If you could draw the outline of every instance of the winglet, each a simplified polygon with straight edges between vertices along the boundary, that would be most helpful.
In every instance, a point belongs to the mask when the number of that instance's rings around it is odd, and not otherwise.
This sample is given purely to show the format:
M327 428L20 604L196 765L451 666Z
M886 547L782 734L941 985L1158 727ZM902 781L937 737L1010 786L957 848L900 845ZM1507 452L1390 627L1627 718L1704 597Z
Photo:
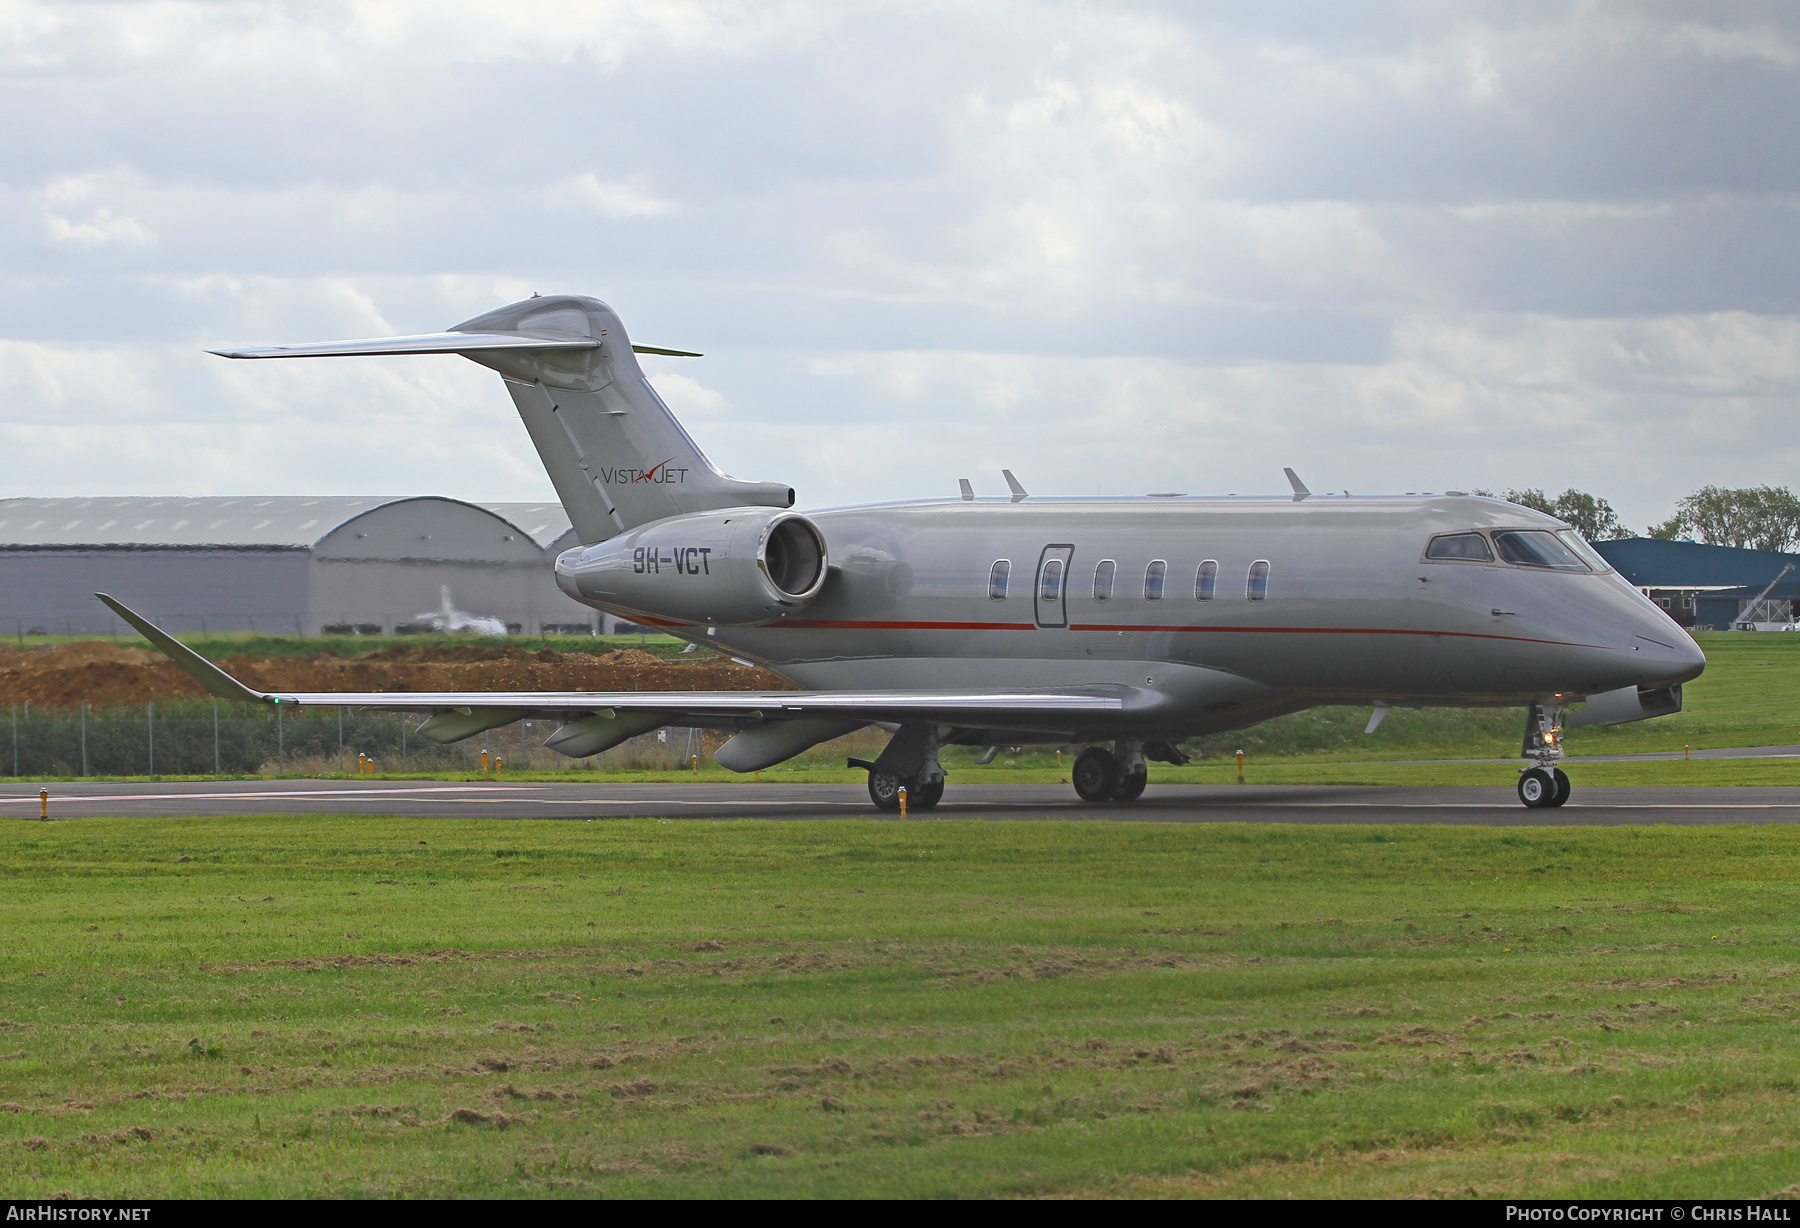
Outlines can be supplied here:
M248 702L281 702L266 694L249 688L107 594L95 593L97 597L192 677L208 692L220 698Z
M1017 503L1027 498L1028 494L1009 469L1003 469L1002 474L1011 492L1011 502Z
M1293 490L1293 501L1298 502L1310 496L1312 492L1307 489L1297 475L1294 469L1284 467L1283 471Z
M968 479L962 477L959 481L961 496L962 501L974 501L975 497L973 490L972 485Z

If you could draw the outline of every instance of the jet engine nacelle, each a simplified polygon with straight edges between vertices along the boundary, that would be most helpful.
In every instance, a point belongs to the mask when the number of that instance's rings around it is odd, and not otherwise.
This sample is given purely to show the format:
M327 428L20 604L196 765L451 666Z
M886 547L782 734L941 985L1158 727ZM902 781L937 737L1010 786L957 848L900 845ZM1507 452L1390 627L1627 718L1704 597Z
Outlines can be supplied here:
M558 585L574 599L624 613L707 625L754 626L781 620L808 606L824 585L829 562L824 538L815 524L802 515L778 509L742 507L670 517L634 528L598 544L567 551L557 558L556 573Z

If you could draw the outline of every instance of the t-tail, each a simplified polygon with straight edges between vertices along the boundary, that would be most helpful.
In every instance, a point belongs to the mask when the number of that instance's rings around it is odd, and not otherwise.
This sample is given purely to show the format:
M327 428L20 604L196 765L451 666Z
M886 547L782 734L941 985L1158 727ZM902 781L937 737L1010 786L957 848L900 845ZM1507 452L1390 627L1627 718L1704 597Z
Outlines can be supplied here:
M499 372L581 542L595 543L642 524L683 513L741 506L790 507L796 495L787 484L748 482L724 475L708 460L644 377L636 353L686 354L654 347L633 347L615 311L597 299L551 295L511 304L464 322L443 333L330 343L211 351L228 358L256 358L454 353Z

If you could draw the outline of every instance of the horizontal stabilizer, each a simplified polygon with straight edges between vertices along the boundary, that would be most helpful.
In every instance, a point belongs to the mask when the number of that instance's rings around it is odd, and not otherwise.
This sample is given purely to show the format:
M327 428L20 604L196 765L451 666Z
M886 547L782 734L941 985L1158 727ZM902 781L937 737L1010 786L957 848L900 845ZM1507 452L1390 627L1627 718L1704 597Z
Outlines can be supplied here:
M588 337L535 337L520 333L478 333L445 332L429 334L297 345L275 346L209 351L217 356L238 359L323 356L396 355L506 351L591 350L598 348L602 342Z

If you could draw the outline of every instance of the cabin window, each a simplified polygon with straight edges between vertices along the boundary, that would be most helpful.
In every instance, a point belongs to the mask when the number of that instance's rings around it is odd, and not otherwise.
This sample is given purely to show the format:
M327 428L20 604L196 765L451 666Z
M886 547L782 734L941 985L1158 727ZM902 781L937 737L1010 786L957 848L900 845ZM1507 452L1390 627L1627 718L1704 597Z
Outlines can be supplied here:
M1555 534L1548 531L1535 530L1531 531L1503 531L1495 534L1495 544L1501 558L1506 562L1516 565L1574 572L1586 572L1591 569L1568 545Z
M1010 573L1010 561L1004 559L994 562L990 571L988 593L990 600L1001 601L1006 600Z
M1251 565L1248 573L1246 589L1247 600L1255 601L1265 600L1267 596L1270 564L1267 560L1258 560Z
M1214 599L1217 584L1218 564L1216 560L1205 560L1200 564L1196 574L1195 587L1195 599L1199 601L1209 601Z
M1144 599L1150 601L1162 600L1164 594L1167 566L1165 560L1153 560L1147 565L1144 581Z
M1061 600L1064 563L1062 559L1052 558L1044 562L1040 586L1040 599L1047 603Z
M1439 560L1493 562L1493 554L1486 540L1480 533L1466 532L1435 537L1431 540L1426 551L1426 559Z
M1108 559L1099 562L1095 570L1093 586L1093 596L1095 601L1100 602L1111 600L1116 569L1116 561Z

